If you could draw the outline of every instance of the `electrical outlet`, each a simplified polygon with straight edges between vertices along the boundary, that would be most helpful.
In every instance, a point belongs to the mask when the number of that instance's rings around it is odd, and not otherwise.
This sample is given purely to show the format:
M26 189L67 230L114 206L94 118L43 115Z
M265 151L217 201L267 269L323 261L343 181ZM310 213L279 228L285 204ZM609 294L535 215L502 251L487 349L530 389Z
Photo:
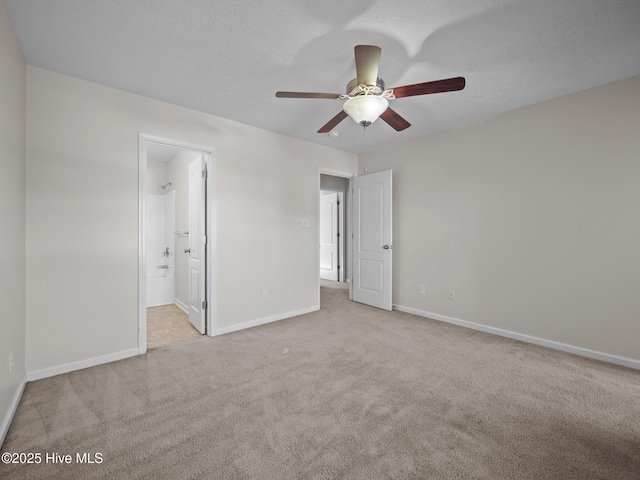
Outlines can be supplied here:
M452 289L451 288L448 292L448 296L450 300L455 300L455 291Z
M262 300L267 300L268 298L268 291L267 289L263 289L262 292Z
M419 294L424 295L425 295L425 285L420 284L418 287Z
M14 363L13 355L13 351L11 351L10 353L9 351L8 362L8 366L9 374L11 374L13 369Z

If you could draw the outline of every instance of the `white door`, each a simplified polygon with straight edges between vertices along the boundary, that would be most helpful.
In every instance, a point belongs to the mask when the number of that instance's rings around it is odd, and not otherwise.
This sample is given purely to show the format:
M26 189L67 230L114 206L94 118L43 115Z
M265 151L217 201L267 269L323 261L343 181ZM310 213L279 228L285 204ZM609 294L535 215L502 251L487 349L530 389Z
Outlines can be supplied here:
M339 253L338 220L338 192L331 193L321 192L320 203L320 277L328 280L339 281Z
M205 334L206 308L205 304L206 298L205 290L206 286L206 239L205 216L205 165L204 156L200 156L189 164L189 202L188 209L189 247L187 251L189 255L189 273L188 277L189 299L188 309L189 313L189 320L200 333Z
M387 310L392 310L392 171L390 170L356 177L352 180L353 191L354 233L353 242L353 284L352 288L353 300Z

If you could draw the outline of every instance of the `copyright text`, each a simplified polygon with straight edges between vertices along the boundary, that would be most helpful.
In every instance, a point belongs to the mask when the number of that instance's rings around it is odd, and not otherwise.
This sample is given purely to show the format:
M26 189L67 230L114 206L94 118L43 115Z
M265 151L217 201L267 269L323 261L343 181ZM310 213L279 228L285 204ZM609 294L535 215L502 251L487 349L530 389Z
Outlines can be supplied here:
M0 455L2 463L7 464L97 464L101 464L104 459L102 453L98 452L94 453L82 452L83 453L68 454L56 452L49 452L43 453L39 452L19 453L4 452Z

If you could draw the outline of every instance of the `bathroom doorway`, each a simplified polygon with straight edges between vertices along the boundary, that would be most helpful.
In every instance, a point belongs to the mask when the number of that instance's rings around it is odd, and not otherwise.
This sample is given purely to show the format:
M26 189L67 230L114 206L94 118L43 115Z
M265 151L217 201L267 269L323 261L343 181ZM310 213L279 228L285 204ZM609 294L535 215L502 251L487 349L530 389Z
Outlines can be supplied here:
M139 288L139 352L144 353L147 349L198 337L202 334L213 334L215 322L213 271L215 263L215 244L207 239L214 237L208 233L213 229L215 217L215 193L211 176L215 175L214 149L140 134L140 265Z

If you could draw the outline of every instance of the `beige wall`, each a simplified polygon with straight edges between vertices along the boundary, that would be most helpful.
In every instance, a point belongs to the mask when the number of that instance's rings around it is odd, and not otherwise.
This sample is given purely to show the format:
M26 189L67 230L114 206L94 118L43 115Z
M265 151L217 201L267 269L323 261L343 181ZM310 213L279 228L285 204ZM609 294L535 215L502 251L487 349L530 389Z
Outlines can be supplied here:
M15 397L25 377L25 202L25 83L26 69L24 60L3 2L0 3L0 275L0 444L4 437ZM13 371L9 374L8 363L10 352L13 352Z
M342 177L338 177L331 175L321 174L321 178L320 183L322 188L327 188L332 189L343 190L347 193L349 183L349 179Z
M624 357L640 360L640 124L640 77L635 77L522 109L476 124L443 132L360 156L359 171L366 165L369 172L392 168L394 173L394 304ZM418 284L426 285L426 295L418 294ZM450 302L447 291L454 288L456 299Z
M138 213L138 132L215 147L217 156L218 328L225 328L317 306L316 235L317 167L355 172L357 156L183 108L33 67L27 67L27 252L27 323L27 368L28 372L137 349ZM261 300L262 289L269 289L269 300ZM310 219L311 228L302 228L304 218Z

